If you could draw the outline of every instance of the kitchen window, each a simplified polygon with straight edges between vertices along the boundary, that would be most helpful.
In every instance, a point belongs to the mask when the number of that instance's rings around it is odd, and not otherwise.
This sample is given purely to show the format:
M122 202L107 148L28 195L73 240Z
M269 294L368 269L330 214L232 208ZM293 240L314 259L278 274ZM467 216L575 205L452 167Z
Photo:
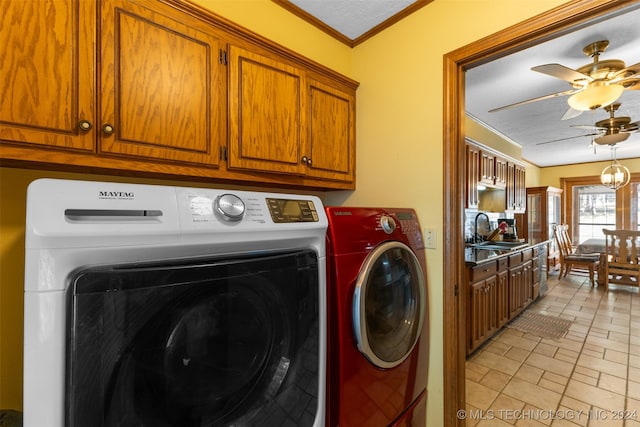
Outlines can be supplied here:
M640 197L640 174L633 172L630 184L616 191L601 185L599 176L574 178L565 178L561 180L564 191L566 212L564 222L569 222L572 241L577 244L591 238L604 238L602 228L640 230L640 214L638 208Z

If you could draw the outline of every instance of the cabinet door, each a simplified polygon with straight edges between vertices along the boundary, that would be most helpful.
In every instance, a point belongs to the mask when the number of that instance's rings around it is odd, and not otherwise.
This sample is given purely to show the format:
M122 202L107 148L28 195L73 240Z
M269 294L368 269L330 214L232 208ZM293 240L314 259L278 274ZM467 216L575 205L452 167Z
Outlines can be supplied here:
M477 147L467 144L466 149L467 154L466 159L466 208L473 208L478 207L479 199L478 189L479 169L479 161L480 152Z
M509 270L509 309L510 317L512 318L520 312L524 308L526 296L525 286L525 278L522 264Z
M506 188L508 179L508 174L509 170L508 167L508 163L506 159L496 156L494 165L495 171L495 179L494 183L496 187L501 188Z
M225 138L225 96L224 65L219 63L221 41L198 20L159 3L137 3L126 0L104 0L102 5L101 50L101 96L100 151L107 153L194 164L217 165L220 157L219 146Z
M526 209L526 190L525 173L525 169L523 166L515 165L514 170L514 188L515 204L514 209L518 212L524 212Z
M488 295L486 285L486 280L482 280L478 282L470 284L469 289L469 310L468 308L469 317L467 321L468 331L468 353L473 350L486 340L489 328L488 321Z
M355 94L347 92L308 78L308 98L309 102L308 125L308 134L309 148L307 153L303 151L302 156L307 158L307 164L306 175L314 177L339 181L353 182L355 165Z
M495 181L495 155L485 151L480 150L480 182L486 184L493 185Z
M83 120L93 126L95 119L95 31L96 1L57 0L49 2L39 1L0 1L0 139L16 143L26 143L60 148L93 151L95 147L95 132L91 130L82 130L78 123Z
M497 288L497 324L498 328L502 327L505 324L510 320L509 305L509 289L508 282L509 278L508 271L503 271L497 274L497 280L496 284Z
M273 58L264 56L236 46L229 46L229 143L228 168L254 170L303 175L308 164L301 162L307 145L302 129L306 129L305 80L302 70Z

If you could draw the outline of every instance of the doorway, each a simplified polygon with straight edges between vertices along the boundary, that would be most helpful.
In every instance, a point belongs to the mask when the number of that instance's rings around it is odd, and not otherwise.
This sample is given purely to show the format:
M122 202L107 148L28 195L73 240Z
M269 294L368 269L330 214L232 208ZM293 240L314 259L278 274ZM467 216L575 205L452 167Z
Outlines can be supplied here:
M455 310L443 309L444 346L444 426L464 426L464 420L457 417L458 410L465 408L465 312L464 299L460 298L464 289L465 279L463 223L464 224L465 176L457 173L465 162L464 127L465 71L474 67L570 32L580 25L610 13L618 12L636 2L629 0L597 0L581 1L575 0L449 53L444 56L443 138L444 194L444 216L453 232L444 244L444 265L455 267L443 269L444 290L443 307L455 307Z

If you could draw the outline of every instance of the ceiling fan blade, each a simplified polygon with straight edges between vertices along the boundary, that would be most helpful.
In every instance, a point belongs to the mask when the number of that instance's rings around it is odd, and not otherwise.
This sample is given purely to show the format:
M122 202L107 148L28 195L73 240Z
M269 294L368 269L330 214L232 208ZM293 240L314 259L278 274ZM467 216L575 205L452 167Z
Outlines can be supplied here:
M606 132L606 128L592 125L571 125L570 127L582 129L593 130L605 130Z
M532 67L531 70L535 71L555 77L571 83L584 80L585 84L593 80L590 76L587 75L557 63L553 63L551 64L546 64L538 66Z
M561 120L567 120L580 116L583 112L584 111L574 109L570 107L561 118Z
M584 137L595 136L599 136L603 134L599 131L598 133L594 133L579 135L552 140L538 143L535 145L544 145L546 144L558 142L566 140L574 139Z
M500 111L506 109L523 105L539 101L556 97L568 95L576 93L583 89L572 89L566 91L550 94L539 97L526 100L507 105L499 107L489 110L490 113Z

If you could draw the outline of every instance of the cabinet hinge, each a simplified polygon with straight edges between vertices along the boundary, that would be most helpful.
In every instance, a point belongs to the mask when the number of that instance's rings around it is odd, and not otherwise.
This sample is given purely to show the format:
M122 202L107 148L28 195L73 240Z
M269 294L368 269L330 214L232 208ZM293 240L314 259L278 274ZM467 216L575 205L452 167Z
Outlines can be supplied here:
M459 288L458 284L455 284L454 287L454 296L458 296L459 294Z
M225 50L221 49L219 51L219 63L223 65L227 65L228 61L227 60L227 53Z
M225 146L221 146L220 149L220 160L223 161L227 161L227 147Z

